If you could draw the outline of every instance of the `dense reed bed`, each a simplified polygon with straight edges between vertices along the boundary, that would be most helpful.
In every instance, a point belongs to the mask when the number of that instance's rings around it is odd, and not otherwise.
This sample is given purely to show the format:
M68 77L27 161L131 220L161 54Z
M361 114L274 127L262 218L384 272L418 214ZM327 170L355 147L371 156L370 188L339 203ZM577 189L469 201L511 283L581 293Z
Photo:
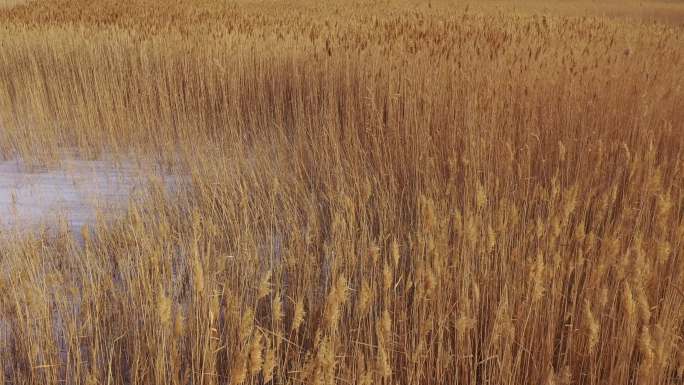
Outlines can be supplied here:
M159 186L145 202L133 204L118 221L77 229L81 243L66 228L55 234L27 234L0 241L0 379L9 384L634 384L675 384L684 380L684 77L682 28L670 24L583 17L522 16L435 5L357 3L344 7L319 3L169 4L134 3L129 6L56 0L0 10L0 150L5 158L19 157L39 163L56 161L65 147L95 158L103 152L157 159L180 168L187 183L172 195Z

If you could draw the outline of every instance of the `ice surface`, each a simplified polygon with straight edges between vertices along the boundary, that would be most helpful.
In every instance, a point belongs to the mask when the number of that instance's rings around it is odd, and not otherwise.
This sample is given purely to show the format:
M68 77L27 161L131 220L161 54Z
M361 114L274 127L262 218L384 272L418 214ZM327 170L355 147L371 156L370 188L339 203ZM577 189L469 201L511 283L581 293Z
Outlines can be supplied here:
M31 169L22 162L17 160L0 162L0 232L30 229L42 225L54 225L61 221L66 221L72 229L79 229L84 225L95 223L98 215L113 215L126 207L132 197L142 196L148 188L150 177L160 177L165 184L170 184L174 178L168 175L163 175L154 167L143 167L140 163L129 161L66 159L60 161L57 166L40 169Z

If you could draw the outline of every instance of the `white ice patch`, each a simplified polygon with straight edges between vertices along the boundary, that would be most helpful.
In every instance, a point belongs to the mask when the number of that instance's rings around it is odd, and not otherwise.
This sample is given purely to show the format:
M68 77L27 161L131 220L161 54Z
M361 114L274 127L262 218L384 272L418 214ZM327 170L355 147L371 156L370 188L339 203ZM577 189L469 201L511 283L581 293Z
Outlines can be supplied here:
M60 161L58 166L35 170L16 160L0 162L0 232L30 229L39 225L52 226L64 220L73 229L79 229L84 225L93 224L99 215L108 216L125 209L131 198L142 196L148 190L150 177L157 176L168 186L175 179L158 171L153 167L145 167L129 161L117 162L106 160L90 160L68 159Z

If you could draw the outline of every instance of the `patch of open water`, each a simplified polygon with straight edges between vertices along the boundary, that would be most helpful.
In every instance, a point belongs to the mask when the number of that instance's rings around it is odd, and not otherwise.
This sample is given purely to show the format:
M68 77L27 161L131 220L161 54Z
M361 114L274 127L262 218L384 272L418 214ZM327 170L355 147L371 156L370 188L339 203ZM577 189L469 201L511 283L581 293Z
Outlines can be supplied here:
M60 160L59 165L37 169L29 168L23 161L17 160L0 162L0 232L24 231L41 225L52 226L64 220L75 231L85 225L94 224L99 215L106 217L115 215L125 209L132 199L143 196L149 189L151 177L158 178L167 188L172 189L178 180L178 176L165 173L151 163L134 162L130 160L119 161L107 160L86 160L74 158Z

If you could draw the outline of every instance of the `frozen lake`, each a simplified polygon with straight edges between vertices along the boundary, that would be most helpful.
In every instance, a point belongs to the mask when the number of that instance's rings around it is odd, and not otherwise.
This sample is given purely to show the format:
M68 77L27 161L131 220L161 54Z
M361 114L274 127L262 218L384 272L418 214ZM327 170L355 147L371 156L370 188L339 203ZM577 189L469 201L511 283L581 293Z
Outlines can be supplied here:
M116 162L109 160L85 160L72 158L59 161L58 165L33 170L20 161L0 161L0 232L22 231L42 225L52 226L64 220L74 230L80 229L83 225L94 223L99 215L106 217L125 209L131 198L142 197L148 189L150 177L160 178L167 187L174 183L175 178L161 173L158 168L149 164L143 165L130 161Z

